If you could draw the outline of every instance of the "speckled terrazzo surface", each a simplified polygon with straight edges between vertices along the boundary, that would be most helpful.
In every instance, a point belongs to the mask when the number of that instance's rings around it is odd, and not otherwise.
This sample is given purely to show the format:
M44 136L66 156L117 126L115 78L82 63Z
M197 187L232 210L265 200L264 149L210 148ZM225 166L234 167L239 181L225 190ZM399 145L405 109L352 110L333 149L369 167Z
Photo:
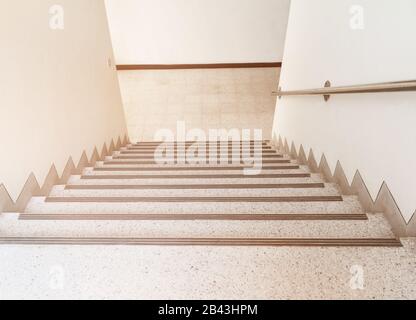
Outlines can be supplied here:
M404 248L260 248L226 247L80 247L60 246L56 247L0 246L0 299L204 299L416 299L416 239L404 240ZM364 289L352 289L351 284L356 274L350 272L358 267L363 271Z
M0 246L0 299L266 299L416 299L416 239L404 239L402 248L382 247L346 247L342 248L306 247L284 247L112 246L16 246L8 245ZM384 214L368 214L368 220L292 220L260 220L256 221L224 220L117 220L117 215L142 214L275 214L307 215L312 214L359 214L364 212L357 196L342 196L342 201L274 202L198 202L186 201L174 204L158 201L157 197L279 197L341 196L338 185L329 183L311 188L252 188L249 184L269 184L324 183L323 177L313 173L307 178L278 178L240 177L241 170L213 170L137 171L96 171L88 167L83 173L90 176L121 175L112 179L82 179L79 175L70 177L69 185L98 185L90 190L66 190L63 185L54 186L49 197L100 197L152 197L152 202L96 202L80 203L68 201L55 203L45 201L45 197L33 197L26 209L27 214L89 214L114 215L110 220L58 220L18 220L18 214L0 214L0 233L1 237L78 238L180 238L307 239L349 239L353 241L365 239L396 239ZM143 188L126 190L117 185L173 184L184 185L207 184L248 184L244 188L196 189ZM298 169L267 170L262 173L311 173L308 167L302 166ZM165 174L193 174L194 178L178 179L166 179ZM157 175L151 179L121 179L130 174ZM116 186L100 190L99 185ZM123 164L116 166L124 168L137 167ZM201 174L212 176L200 179ZM228 173L235 177L221 177Z
M153 197L157 196L164 197L220 197L224 196L233 197L267 197L290 196L340 196L341 194L336 184L326 184L325 188L296 188L298 189L282 188L252 189L248 188L244 189L177 189L169 190L165 189L157 190L146 189L142 190L117 190L113 189L107 190L65 190L63 185L54 187L50 194L50 197L135 197Z

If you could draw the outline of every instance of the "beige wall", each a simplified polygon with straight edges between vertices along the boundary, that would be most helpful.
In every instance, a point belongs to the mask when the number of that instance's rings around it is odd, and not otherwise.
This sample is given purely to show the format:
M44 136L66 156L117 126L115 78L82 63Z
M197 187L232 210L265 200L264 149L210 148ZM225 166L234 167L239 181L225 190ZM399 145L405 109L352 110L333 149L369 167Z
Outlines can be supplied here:
M71 155L76 163L85 149L90 156L95 146L101 148L104 142L109 143L113 139L125 134L125 123L117 80L117 76L114 67L108 67L108 59L113 57L104 4L102 0L60 0L58 3L64 7L65 26L64 30L51 30L49 26L49 8L57 2L46 0L1 0L0 5L1 72L0 85L0 134L2 153L0 161L0 184L4 183L12 198L16 199L31 172L35 174L41 185L52 164L56 164L59 174Z
M416 28L416 2L412 0L313 0L292 0L281 80L281 85L284 90L322 87L327 79L335 86L416 79L416 43L413 39ZM374 200L384 180L387 183L405 218L409 220L416 208L416 172L413 167L416 157L416 106L416 92L406 93L388 93L333 96L326 104L322 97L287 97L278 101L274 132L299 147L302 143L306 151L312 148L318 160L324 152L332 170L339 159L351 183L357 168L361 173Z
M176 121L185 121L187 129L199 128L204 130L213 129L263 129L263 137L270 140L272 128L276 98L271 96L271 92L277 90L280 68L257 68L255 69L228 69L194 70L138 71L120 71L119 76L130 138L135 141L152 141L158 129L170 129L176 132Z

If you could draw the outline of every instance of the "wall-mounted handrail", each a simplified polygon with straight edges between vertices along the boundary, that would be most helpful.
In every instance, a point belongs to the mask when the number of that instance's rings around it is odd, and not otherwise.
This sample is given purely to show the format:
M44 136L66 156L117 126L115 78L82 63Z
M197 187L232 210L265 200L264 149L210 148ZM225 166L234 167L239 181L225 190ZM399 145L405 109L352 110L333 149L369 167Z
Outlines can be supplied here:
M331 83L327 81L324 88L310 89L300 90L286 91L282 91L279 87L279 91L271 93L274 95L279 97L288 96L320 95L324 96L327 101L331 95L336 94L346 94L369 93L393 92L416 91L416 80L406 81L392 82L369 84L359 85L345 86L335 87L331 87Z

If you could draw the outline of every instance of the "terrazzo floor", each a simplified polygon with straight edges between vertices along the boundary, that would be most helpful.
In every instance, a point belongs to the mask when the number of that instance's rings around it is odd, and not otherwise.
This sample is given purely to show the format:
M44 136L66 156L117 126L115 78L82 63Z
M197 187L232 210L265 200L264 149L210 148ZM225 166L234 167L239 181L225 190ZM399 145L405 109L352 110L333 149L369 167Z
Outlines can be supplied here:
M404 248L295 248L221 247L119 247L41 246L0 246L0 299L416 299L416 239L403 240Z

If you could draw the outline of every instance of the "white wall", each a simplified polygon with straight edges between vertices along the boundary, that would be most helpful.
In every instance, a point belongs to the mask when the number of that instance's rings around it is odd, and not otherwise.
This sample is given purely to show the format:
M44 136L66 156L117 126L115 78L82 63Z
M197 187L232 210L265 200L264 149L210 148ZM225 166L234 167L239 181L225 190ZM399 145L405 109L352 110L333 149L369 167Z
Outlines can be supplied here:
M4 184L15 201L31 172L35 173L40 185L54 162L60 174L71 155L76 163L85 149L90 156L95 146L100 147L126 133L125 122L115 68L108 66L108 59L113 57L104 4L103 0L60 0L59 4L64 8L65 30L51 30L49 26L49 8L57 2L50 0L1 0L0 5L1 72L0 83L0 138L2 150L0 161L0 184Z
M367 83L416 79L416 42L414 38L416 27L416 2L412 0L313 0L292 0L281 78L281 86L285 90L322 87L326 80L331 80L334 86ZM416 171L413 166L416 158L416 93L411 93L389 93L334 96L326 104L322 97L288 97L278 100L274 131L298 146L302 143L306 150L313 149L317 158L324 152L333 170L337 160L341 162L351 183L355 170L359 169L374 199L384 179L396 199L405 218L409 219L416 209ZM351 15L350 10L353 5L361 5L364 9L364 30L353 30L350 26Z
M164 64L197 63L278 62L282 60L284 41L289 10L290 0L121 0L106 0L107 9L117 64Z

